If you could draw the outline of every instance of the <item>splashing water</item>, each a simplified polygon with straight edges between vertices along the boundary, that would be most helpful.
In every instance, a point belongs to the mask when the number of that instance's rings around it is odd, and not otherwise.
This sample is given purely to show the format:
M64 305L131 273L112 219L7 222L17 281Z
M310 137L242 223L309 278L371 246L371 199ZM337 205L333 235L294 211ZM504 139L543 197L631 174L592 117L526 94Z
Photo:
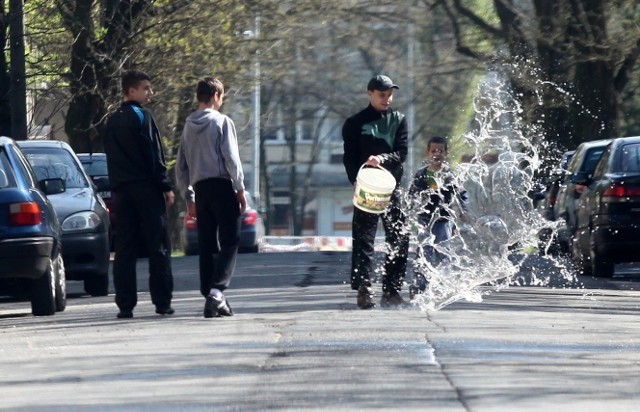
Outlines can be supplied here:
M535 126L524 125L521 119L522 110L500 75L489 75L479 89L479 96L474 100L475 116L475 130L464 135L465 142L476 152L471 163L461 163L454 171L454 185L466 193L466 202L458 198L448 206L444 206L455 229L453 236L436 244L432 228L440 213L436 210L435 215L426 226L420 223L419 214L424 212L425 204L405 193L407 208L407 226L411 232L410 236L419 249L436 252L442 259L429 258L433 253L419 253L413 259L414 276L427 278L428 287L416 300L423 310L437 310L459 300L482 301L482 295L516 284L549 286L552 280L566 286L576 283L576 277L567 267L566 263L548 258L546 271L529 270L523 277L523 267L540 242L538 235L541 230L557 230L557 223L546 221L534 207L528 195L534 185L534 174L541 162L536 148L527 137L536 135ZM446 184L436 176L438 188Z

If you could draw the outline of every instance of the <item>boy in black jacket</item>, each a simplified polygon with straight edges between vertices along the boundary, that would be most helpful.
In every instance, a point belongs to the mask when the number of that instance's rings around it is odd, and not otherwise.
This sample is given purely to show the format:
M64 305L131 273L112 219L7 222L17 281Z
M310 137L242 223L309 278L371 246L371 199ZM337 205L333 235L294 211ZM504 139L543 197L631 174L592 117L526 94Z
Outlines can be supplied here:
M149 255L149 283L151 298L158 314L169 315L175 313L171 306L173 283L170 258L171 249L167 227L167 208L174 203L172 184L168 176L160 134L152 113L142 107L153 95L148 74L138 71L128 71L121 77L124 100L119 109L110 116L106 124L104 140L111 189L115 195L115 210L118 220L113 273L116 295L115 300L119 309L118 318L131 318L137 302L136 268L138 241L143 240Z
M399 88L387 76L379 75L372 78L368 84L368 94L370 102L369 106L346 120L342 130L344 142L344 154L343 161L349 181L355 184L359 169L364 164L376 167L381 165L392 173L396 180L396 188L391 198L391 204L383 215L369 213L354 207L352 226L353 245L351 273L351 288L358 291L357 304L362 309L369 309L375 306L370 278L373 271L374 243L379 217L382 216L388 250L385 262L385 274L383 278L381 305L398 307L404 303L399 293L401 289L407 264L408 237L404 228L405 217L400 207L398 189L403 173L403 163L407 156L407 123L404 115L391 109L393 90Z
M410 198L418 210L418 244L414 282L409 288L411 300L417 294L425 292L427 285L427 280L419 263L425 259L434 267L447 257L433 246L452 238L454 226L454 218L452 208L456 198L464 209L465 196L461 194L455 184L455 176L446 161L448 150L446 138L435 136L428 141L426 151L427 163L415 173L413 181L409 191Z

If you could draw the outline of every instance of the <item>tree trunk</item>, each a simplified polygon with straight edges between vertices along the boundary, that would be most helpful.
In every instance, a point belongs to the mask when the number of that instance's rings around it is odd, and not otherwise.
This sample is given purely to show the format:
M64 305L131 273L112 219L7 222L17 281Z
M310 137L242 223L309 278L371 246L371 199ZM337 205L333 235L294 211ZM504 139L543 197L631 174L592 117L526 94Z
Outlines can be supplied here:
M11 85L8 66L6 56L4 50L0 54L0 136L12 136L11 125L11 107L9 98ZM4 1L0 1L0 44L3 45L7 44L7 37L8 20L7 15L5 12Z
M610 42L607 36L606 20L603 0L584 0L580 2L574 2L575 31L580 31L589 34L577 38L574 43L577 51L577 62L574 83L578 101L578 106L574 115L575 134L582 141L614 137L618 132L618 98L614 85L615 74L613 66L614 56L609 55Z
M63 15L64 24L73 36L74 40L71 53L70 76L70 89L73 97L70 103L65 124L65 129L71 145L76 152L103 151L102 131L106 113L106 101L111 100L118 89L116 85L118 68L126 66L125 62L128 58L128 47L135 22L148 6L148 1L122 2L111 0L102 4L100 26L106 32L101 41L95 38L94 10L96 6L94 0L75 0L72 6L67 0L56 0Z
M9 27L10 25L10 52L11 62L10 77L11 131L11 137L17 140L23 140L27 139L26 83L25 53L24 36L24 4L23 0L10 0Z

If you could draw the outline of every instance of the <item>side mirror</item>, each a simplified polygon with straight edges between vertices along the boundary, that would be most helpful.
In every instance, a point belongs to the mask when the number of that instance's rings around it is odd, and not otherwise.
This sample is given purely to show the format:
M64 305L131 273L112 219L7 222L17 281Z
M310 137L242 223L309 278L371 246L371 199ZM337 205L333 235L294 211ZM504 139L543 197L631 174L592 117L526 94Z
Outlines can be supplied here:
M590 184L591 178L591 176L586 172L576 172L570 177L570 181L574 184L578 185L582 185L586 186Z
M49 179L43 179L38 182L41 190L47 195L58 194L64 192L66 189L65 181L61 178L53 178Z
M109 179L108 176L97 176L92 178L92 180L95 186L96 186L96 190L99 192L109 191L110 189Z

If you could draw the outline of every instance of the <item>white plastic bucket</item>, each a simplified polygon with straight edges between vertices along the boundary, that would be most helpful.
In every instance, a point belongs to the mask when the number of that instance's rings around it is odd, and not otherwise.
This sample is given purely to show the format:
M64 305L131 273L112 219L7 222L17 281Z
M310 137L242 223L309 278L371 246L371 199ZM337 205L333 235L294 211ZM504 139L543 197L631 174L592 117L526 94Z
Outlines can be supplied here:
M364 168L364 164L360 169L357 176L353 201L354 206L361 210L369 213L378 214L384 213L387 207L390 203L391 196L396 185L396 180L390 172L379 166L376 168Z

